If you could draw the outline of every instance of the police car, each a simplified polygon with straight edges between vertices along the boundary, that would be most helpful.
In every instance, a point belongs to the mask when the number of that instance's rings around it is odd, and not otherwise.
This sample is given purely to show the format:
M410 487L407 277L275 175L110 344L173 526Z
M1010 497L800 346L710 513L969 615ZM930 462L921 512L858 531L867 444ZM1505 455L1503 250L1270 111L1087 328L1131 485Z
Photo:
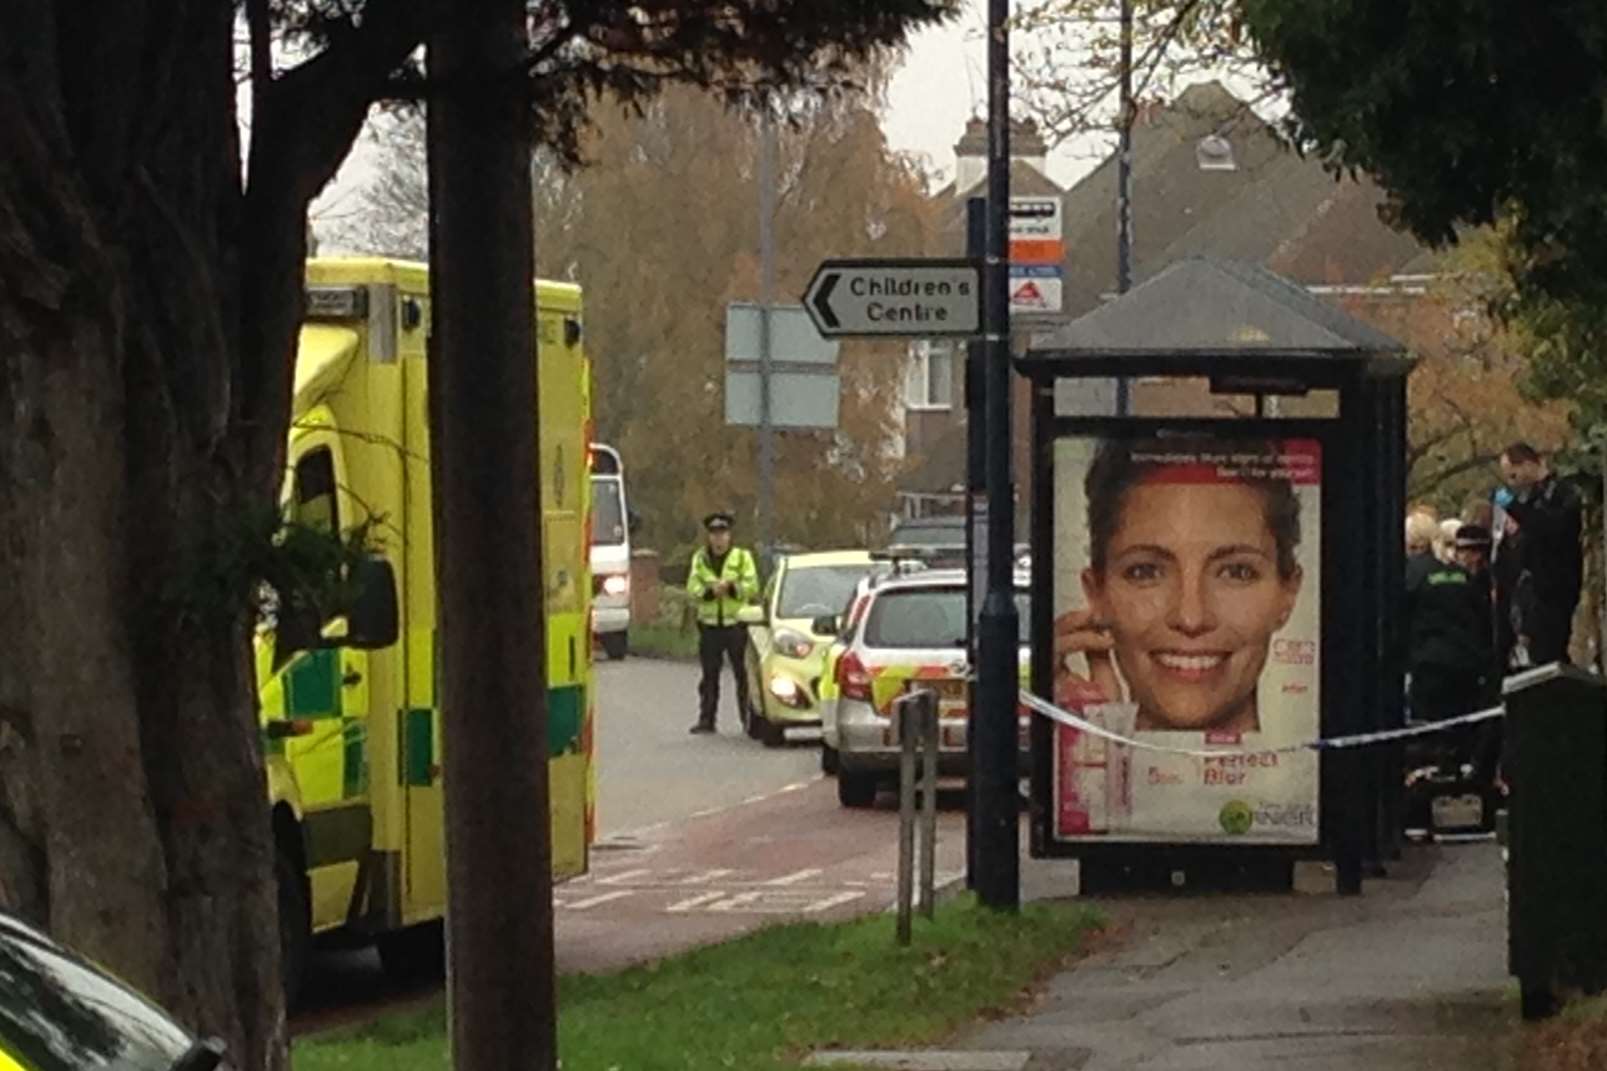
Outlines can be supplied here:
M966 575L963 570L900 567L887 576L863 580L838 623L838 634L827 654L822 705L822 768L836 773L839 801L846 807L871 807L881 786L895 783L899 761L898 735L891 716L893 701L908 691L926 687L938 692L940 723L939 773L945 776L965 775L971 668L967 652ZM1029 595L1026 575L1016 574L1016 595L1021 624L1018 666L1021 682L1026 683L1028 663ZM1018 707L1019 737L1024 752L1027 739L1027 714Z

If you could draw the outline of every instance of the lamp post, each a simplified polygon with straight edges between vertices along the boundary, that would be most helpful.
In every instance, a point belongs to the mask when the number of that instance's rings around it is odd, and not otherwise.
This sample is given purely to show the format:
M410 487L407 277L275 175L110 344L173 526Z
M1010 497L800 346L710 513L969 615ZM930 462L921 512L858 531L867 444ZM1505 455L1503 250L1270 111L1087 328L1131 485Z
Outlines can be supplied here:
M985 396L987 517L987 588L978 622L979 650L978 709L971 725L977 736L975 778L977 894L981 903L996 910L1015 911L1020 903L1016 710L1019 621L1014 595L1014 507L1012 486L1008 250L1009 173L1010 165L1008 0L988 0L988 53L989 118L984 285Z
M1119 130L1117 203L1117 294L1125 294L1131 287L1132 215L1132 131L1134 120L1132 89L1133 0L1121 0L1120 14L1119 63ZM1126 415L1129 409L1128 382L1124 376L1116 379L1116 415Z

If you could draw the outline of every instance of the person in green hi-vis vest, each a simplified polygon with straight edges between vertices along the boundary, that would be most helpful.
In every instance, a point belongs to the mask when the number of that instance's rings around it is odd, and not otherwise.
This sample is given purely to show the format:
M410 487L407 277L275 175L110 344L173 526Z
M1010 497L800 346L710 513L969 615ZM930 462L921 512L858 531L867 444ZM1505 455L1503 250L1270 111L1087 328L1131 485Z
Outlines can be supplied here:
M739 610L759 597L759 580L756 562L750 550L733 546L732 514L718 511L705 516L706 544L694 553L686 587L695 608L699 630L699 655L702 671L699 689L700 713L691 733L714 733L718 706L722 661L729 660L735 679L739 711L748 704L748 685L743 666L747 628L736 620Z

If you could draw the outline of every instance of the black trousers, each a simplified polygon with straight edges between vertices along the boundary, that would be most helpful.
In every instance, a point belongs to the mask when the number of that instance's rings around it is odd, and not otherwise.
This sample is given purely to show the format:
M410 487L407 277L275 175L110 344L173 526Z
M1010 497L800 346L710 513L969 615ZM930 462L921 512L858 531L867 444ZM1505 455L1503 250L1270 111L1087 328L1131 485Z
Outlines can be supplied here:
M1409 697L1414 721L1442 721L1491 706L1489 689L1472 673L1433 667L1417 667L1413 669ZM1422 740L1426 748L1439 752L1458 764L1471 763L1475 768L1475 778L1483 784L1493 780L1501 746L1499 720L1478 723L1449 730Z
M699 656L702 672L699 688L700 704L700 723L711 726L715 724L720 694L720 679L723 660L728 660L735 677L739 710L745 709L748 703L748 684L744 666L747 637L746 627L741 625L700 626L699 639Z
M1555 662L1566 663L1570 662L1568 650L1571 636L1573 606L1568 606L1568 613L1561 613L1558 608L1548 607L1543 611L1532 615L1532 620L1525 623L1530 634L1528 651L1531 665L1542 666Z

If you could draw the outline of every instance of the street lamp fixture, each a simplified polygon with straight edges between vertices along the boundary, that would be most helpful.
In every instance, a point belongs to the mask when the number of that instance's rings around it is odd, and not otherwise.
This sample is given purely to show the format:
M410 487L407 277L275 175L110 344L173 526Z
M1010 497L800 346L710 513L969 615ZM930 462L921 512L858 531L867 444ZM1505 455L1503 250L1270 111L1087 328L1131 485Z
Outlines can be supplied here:
M1203 171L1233 171L1237 170L1231 143L1220 134L1212 133L1201 139L1196 146L1196 157L1198 168Z

